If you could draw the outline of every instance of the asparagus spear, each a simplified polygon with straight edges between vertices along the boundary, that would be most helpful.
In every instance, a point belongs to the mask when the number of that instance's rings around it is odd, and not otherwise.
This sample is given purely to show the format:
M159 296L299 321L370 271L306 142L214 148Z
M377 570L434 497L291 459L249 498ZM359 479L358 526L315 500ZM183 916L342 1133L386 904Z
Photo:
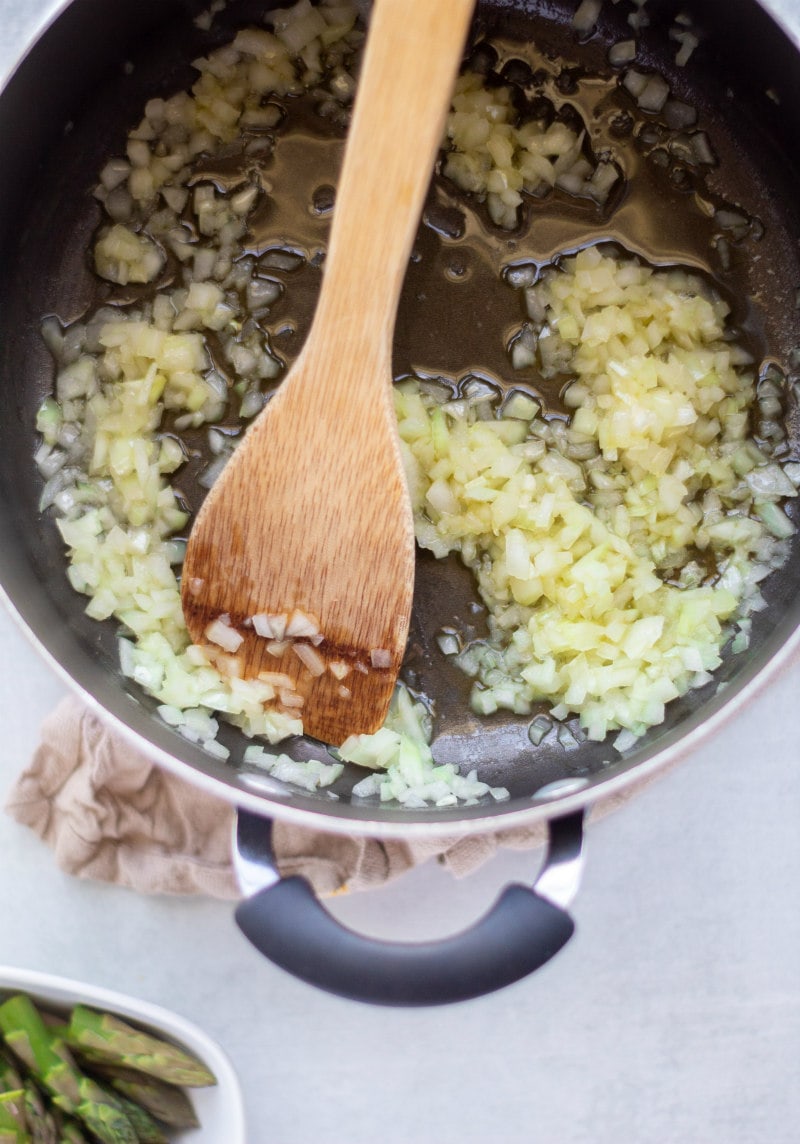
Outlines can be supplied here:
M0 1093L19 1089L23 1088L23 1079L11 1056L0 1048Z
M140 1144L169 1144L168 1139L157 1122L148 1111L135 1102L117 1094L116 1097L134 1127Z
M66 1121L63 1126L60 1144L89 1144L89 1142L81 1130L77 1121Z
M0 1094L0 1142L10 1141L14 1144L30 1144L31 1138L27 1131L27 1125L24 1108L24 1093L21 1088Z
M79 1118L103 1144L138 1144L135 1131L117 1102L96 1083L82 1074L75 1065L66 1048L49 1030L30 999L24 995L17 995L6 1001L0 1008L0 1026L7 1045L19 1056L51 1096L55 1105Z
M79 1050L86 1060L122 1064L172 1084L194 1087L216 1084L216 1079L203 1063L185 1050L152 1035L136 1029L120 1019L78 1004L73 1009L67 1035L67 1044Z
M25 1108L29 1130L33 1144L60 1144L60 1139L57 1124L48 1107L42 1094L32 1079L27 1078L24 1084L24 1092Z
M56 1110L57 1120L58 1144L90 1144L87 1138L84 1134L78 1121L75 1120Z
M200 1124L189 1097L183 1090L159 1080L123 1066L103 1064L91 1066L115 1091L132 1100L147 1110L157 1119L173 1128L183 1129L198 1128Z
M13 1090L22 1090L24 1112L28 1130L33 1144L60 1144L57 1127L41 1093L32 1079L28 1077L23 1078L11 1057L4 1048L0 1048L0 1092L9 1092Z

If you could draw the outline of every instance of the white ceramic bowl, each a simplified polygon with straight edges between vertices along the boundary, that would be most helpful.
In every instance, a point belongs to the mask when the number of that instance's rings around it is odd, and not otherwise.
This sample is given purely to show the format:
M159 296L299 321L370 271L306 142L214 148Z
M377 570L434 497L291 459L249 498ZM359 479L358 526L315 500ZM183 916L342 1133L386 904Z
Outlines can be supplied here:
M188 1090L201 1125L198 1129L174 1133L172 1138L186 1144L245 1144L246 1138L243 1101L238 1078L228 1058L221 1048L199 1028L178 1015L160 1007L116 992L45 973L18 969L0 965L0 993L25 992L50 1011L66 1010L78 1002L114 1013L188 1049L204 1062L217 1078L217 1086Z

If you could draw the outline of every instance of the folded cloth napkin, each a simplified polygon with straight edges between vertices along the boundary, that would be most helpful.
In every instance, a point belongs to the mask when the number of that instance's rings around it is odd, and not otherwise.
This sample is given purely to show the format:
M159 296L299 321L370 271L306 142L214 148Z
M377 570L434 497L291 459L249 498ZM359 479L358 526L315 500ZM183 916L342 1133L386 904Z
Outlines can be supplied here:
M234 808L226 802L159 767L116 734L74 697L63 700L43 724L41 742L28 767L13 786L6 808L16 820L32 828L54 851L59 866L69 874L120 884L142 893L201 894L230 899L240 896L230 857ZM457 877L466 875L491 857L499 847L530 850L546 842L545 824L456 839L402 841L334 835L275 820L272 845L282 875L302 874L321 896L376 887L435 856ZM606 813L628 799L641 783L597 805L593 813Z

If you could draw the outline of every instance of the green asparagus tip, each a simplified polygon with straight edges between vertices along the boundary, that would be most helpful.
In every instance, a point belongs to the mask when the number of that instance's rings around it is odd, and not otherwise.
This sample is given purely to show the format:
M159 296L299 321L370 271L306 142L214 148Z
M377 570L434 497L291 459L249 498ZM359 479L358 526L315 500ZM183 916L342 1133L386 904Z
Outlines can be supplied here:
M200 1127L200 1123L189 1097L182 1089L151 1077L120 1066L103 1065L100 1072L116 1092L128 1098L147 1110L159 1121L173 1128L188 1129Z
M28 1140L27 1125L24 1103L24 1092L21 1088L0 1094L0 1132L8 1134L12 1139L23 1140Z
M67 1039L69 1045L79 1050L88 1060L118 1063L173 1084L191 1087L201 1087L216 1084L216 1078L202 1062L186 1050L136 1028L109 1014L96 1011L79 1004L73 1009Z

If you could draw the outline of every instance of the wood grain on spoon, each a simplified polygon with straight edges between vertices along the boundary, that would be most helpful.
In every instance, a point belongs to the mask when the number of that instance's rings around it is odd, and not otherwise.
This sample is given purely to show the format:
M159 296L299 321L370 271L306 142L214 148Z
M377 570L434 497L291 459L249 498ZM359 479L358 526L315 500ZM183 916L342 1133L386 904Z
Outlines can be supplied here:
M250 429L203 504L191 531L182 577L182 601L190 636L247 678L267 672L290 677L294 691L284 688L284 699L304 702L299 710L307 734L337 745L350 734L375 731L385 718L406 645L414 581L414 533L392 402L392 340L399 297L475 0L375 0L338 192L322 288L312 328L300 355L278 391ZM291 640L262 637L249 625L252 616L287 616L312 617L311 636ZM220 618L244 639L226 662L221 646L208 642L208 627Z

